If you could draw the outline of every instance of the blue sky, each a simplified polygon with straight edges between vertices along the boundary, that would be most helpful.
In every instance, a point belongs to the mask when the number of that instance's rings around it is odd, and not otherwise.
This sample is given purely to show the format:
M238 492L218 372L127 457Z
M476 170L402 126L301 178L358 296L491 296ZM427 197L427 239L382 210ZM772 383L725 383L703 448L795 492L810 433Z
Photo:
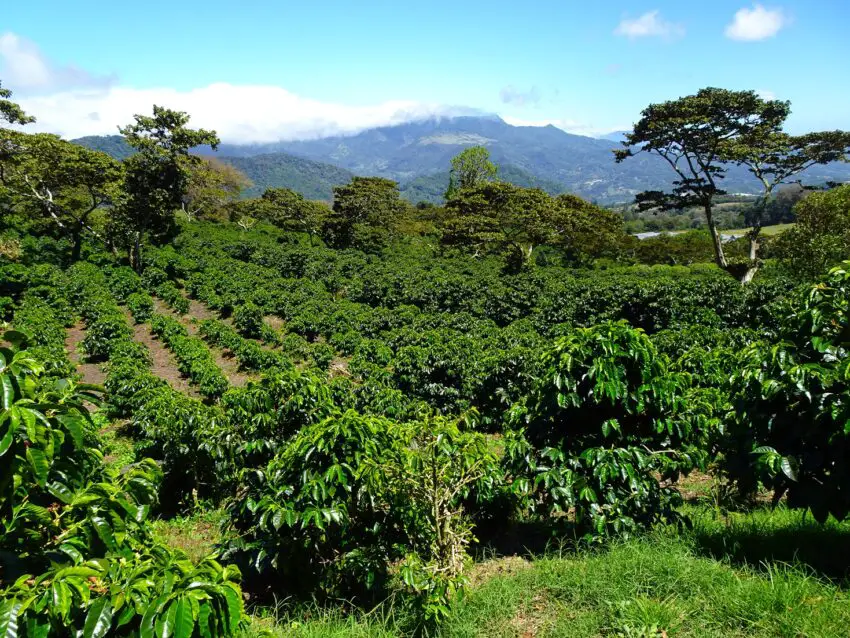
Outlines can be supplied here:
M144 3L41 0L36 11L31 3L6 4L0 16L0 79L39 120L39 128L69 135L112 132L134 112L148 111L152 101L190 111L196 124L216 128L227 140L259 141L343 132L466 108L497 113L513 123L553 123L571 132L598 134L630 126L648 103L677 97L707 86L754 89L792 102L793 114L787 125L792 132L850 127L850 75L849 2L845 0L780 0L755 4L739 0L700 2L649 0L580 2L576 0L383 2L260 2L151 0Z

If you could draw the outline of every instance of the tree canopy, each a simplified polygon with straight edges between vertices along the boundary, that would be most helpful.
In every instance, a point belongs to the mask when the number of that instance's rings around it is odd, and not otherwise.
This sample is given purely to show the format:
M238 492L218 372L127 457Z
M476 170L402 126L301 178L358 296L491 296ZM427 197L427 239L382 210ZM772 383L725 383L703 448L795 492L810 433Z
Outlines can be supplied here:
M326 242L333 247L352 247L367 250L380 250L394 234L398 225L410 205L401 199L397 183L391 180L377 177L354 177L349 184L335 187L333 209L323 226L322 235Z
M445 195L445 199L449 200L462 190L475 188L482 184L495 178L498 171L497 166L490 161L490 152L483 146L474 146L466 149L460 153L451 160L451 168L448 186Z
M716 88L705 88L690 96L648 106L623 143L624 148L615 152L616 161L621 162L639 153L647 152L660 156L677 175L670 192L649 191L639 194L636 199L641 210L655 209L668 210L697 206L703 209L714 244L716 263L745 282L749 282L758 270L758 242L762 218L756 215L750 235L751 247L749 258L742 264L732 263L727 259L713 215L715 198L726 193L722 186L728 168L734 164L744 165L759 179L763 186L763 199L767 198L777 185L813 165L844 158L850 146L850 135L841 132L817 133L796 137L787 135L782 128L790 112L790 102L764 99L753 91L733 91Z
M142 268L141 246L144 235L149 232L154 241L164 240L173 232L175 211L181 208L189 186L191 174L190 167L203 161L189 152L197 146L208 145L215 149L220 141L214 131L188 129L189 114L154 105L152 116L135 115L135 122L119 130L137 152L125 161L125 175L122 198L117 209L117 228L123 231L133 267L138 271Z

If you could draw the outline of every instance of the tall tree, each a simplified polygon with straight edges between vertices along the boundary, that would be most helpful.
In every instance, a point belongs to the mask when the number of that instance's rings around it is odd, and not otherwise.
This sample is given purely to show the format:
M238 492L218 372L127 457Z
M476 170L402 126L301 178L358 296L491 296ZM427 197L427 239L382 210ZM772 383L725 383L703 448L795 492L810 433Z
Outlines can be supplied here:
M554 225L555 204L550 196L540 189L524 188L505 182L483 182L479 186L461 189L446 205L445 217L442 226L443 244L470 247L478 254L485 250L495 250L505 252L511 269L517 270L532 264L533 251L536 246L550 242L555 230Z
M119 219L118 230L125 236L131 264L138 273L142 268L142 242L148 234L154 242L168 238L174 227L174 213L181 208L188 188L192 167L203 160L189 153L196 146L209 145L215 150L220 142L215 132L202 129L191 129L187 127L190 118L188 114L153 105L153 116L136 115L134 123L119 130L137 152L125 160L124 194L118 207Z
M641 193L635 198L641 211L652 209L671 210L698 207L703 209L714 246L716 264L725 270L739 274L727 260L713 214L714 198L726 192L720 187L729 165L725 161L730 142L737 139L755 140L779 129L789 111L789 103L776 100L763 100L753 91L732 91L716 88L706 88L693 95L662 103L649 105L623 143L624 148L615 152L616 161L621 162L634 155L644 152L660 156L677 175L670 192L650 191Z
M43 216L72 241L72 259L77 260L80 256L83 235L87 233L101 240L105 238L89 223L92 213L111 204L120 182L121 164L104 153L87 149L50 134L28 134L12 131L0 130L0 144L14 145L15 152L0 160L0 182L13 194L18 205L32 214Z
M369 251L382 249L395 233L399 223L408 211L409 205L401 199L397 183L391 180L375 177L354 177L349 184L334 187L334 199L333 210L323 226L322 234L328 244L337 248L353 247Z
M490 160L490 152L483 146L474 146L466 149L452 159L449 183L445 196L446 201L456 196L459 191L478 187L483 183L495 179L498 169Z
M761 213L756 213L750 235L750 255L743 264L729 263L714 218L714 199L725 193L721 184L730 165L737 164L747 167L763 185L762 199L767 199L777 185L815 164L841 159L846 154L847 142L844 133L818 133L796 137L785 134L782 127L790 112L790 102L763 99L752 91L732 91L716 88L705 88L692 95L647 107L638 122L623 143L624 149L614 151L617 163L641 152L652 153L664 159L677 175L670 192L650 191L639 194L636 199L641 210L658 209L667 210L697 207L703 209L713 242L716 263L745 283L750 281L758 270L758 244L762 221Z
M120 165L106 154L86 149L50 134L29 134L19 131L0 127L0 188L5 191L8 209L21 208L27 215L45 218L61 233L72 240L72 259L79 259L83 234L87 232L102 239L89 222L90 214L109 203L120 178ZM10 99L12 92L0 86L0 120L11 124L22 125L36 121Z

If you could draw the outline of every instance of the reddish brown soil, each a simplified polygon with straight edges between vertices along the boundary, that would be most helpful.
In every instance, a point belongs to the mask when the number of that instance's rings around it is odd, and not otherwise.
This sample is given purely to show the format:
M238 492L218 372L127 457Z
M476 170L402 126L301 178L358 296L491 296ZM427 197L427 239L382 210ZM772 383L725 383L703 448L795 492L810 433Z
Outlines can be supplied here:
M81 376L83 383L102 385L106 379L106 375L100 363L90 363L86 361L84 356L80 351L79 346L85 337L85 329L83 323L78 323L68 329L65 344L66 351L69 353L69 358L74 365Z
M185 327L190 336L198 336L199 329L198 320L217 318L215 313L197 300L189 299L189 312L185 315L180 315L170 309L159 298L154 298L155 309L157 313L173 316ZM230 385L236 387L244 387L248 381L257 378L239 370L239 363L233 358L231 353L207 344L215 363L227 379Z
M153 362L151 369L152 374L165 380L176 390L194 398L200 398L199 394L180 373L173 355L152 333L147 324L133 324L134 340L145 345L150 352Z

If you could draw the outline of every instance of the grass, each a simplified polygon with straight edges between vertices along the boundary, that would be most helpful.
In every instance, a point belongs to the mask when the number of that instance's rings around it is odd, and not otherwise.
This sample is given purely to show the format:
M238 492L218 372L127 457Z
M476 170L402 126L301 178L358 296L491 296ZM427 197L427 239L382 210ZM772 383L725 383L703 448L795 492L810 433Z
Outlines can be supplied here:
M221 524L226 516L225 512L219 509L203 510L199 509L196 513L186 516L175 517L168 520L154 520L151 527L154 536L157 540L182 551L195 563L212 553L215 545L219 541Z
M578 637L599 636L654 637L802 636L846 638L850 624L850 597L845 589L850 561L850 525L833 521L822 527L797 511L758 509L752 512L721 515L706 505L685 505L694 523L693 530L661 529L645 537L618 542L595 549L556 553L526 559L514 556L493 559L476 564L471 573L472 584L465 598L457 603L439 635L450 637ZM274 635L309 638L344 636L378 637L407 635L391 604L370 614L281 605L276 614L264 609L244 633L244 638L261 635L262 630Z
M503 556L477 562L470 571L470 586L465 597L457 602L438 635L449 637L576 637L603 636L653 638L681 636L694 638L798 636L847 638L850 621L850 524L830 520L823 526L799 511L761 506L746 512L725 512L713 506L711 479L708 475L692 475L680 487L690 496L683 509L693 523L690 529L662 528L644 536L593 548L557 550L534 556ZM283 601L275 608L257 608L240 638L271 636L302 638L382 638L411 635L405 609L390 601L370 612L338 606L331 609ZM195 563L210 553L219 537L223 511L198 509L193 515L152 523L154 536L184 551Z
M765 236L772 236L777 235L789 229L794 226L794 223L788 223L784 224L779 224L768 226L764 226L761 230L761 234ZM725 235L731 235L742 236L749 232L751 228L744 228L742 229L737 229L721 230L720 232Z

